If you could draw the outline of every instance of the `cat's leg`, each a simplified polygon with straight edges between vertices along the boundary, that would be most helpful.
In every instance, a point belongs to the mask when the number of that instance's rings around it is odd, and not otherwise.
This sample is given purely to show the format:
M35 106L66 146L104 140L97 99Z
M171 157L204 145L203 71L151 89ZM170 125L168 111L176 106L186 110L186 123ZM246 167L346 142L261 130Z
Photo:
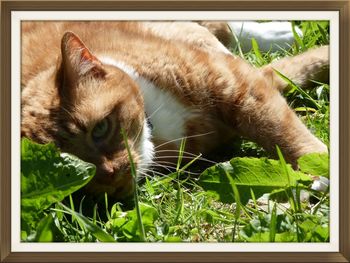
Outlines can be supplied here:
M233 35L228 23L227 22L211 21L199 21L198 24L204 27L220 41L225 47L229 49L232 45L233 39Z
M324 83L328 83L329 79L329 46L324 46L309 50L299 55L292 57L286 57L279 60L273 61L272 63L261 68L265 75L273 79L275 89L282 91L287 88L288 88L288 84L277 75L274 70L276 70L284 75L294 82L294 83L303 88L309 88L315 85L312 81L313 80Z
M309 131L289 106L286 101L277 89L273 88L268 81L264 77L260 76L256 69L251 69L251 72L244 72L255 77L236 80L237 88L233 88L231 94L226 93L225 97L226 103L221 104L221 114L226 117L232 127L241 135L258 143L271 153L275 152L276 144L280 147L285 157L290 163L295 164L297 159L304 154L315 152L327 152L327 147ZM234 73L236 75L242 75L242 71Z
M324 83L328 83L329 79L329 46L327 45L309 50L299 55L291 57L285 57L281 59L273 61L273 62L261 68L264 74L272 81L275 88L282 91L288 88L288 84L274 72L275 69L287 77L300 87L307 88L314 86L313 80ZM199 24L206 28L224 45L228 48L232 45L233 36L229 26L229 22L200 21ZM288 32L287 27L284 23L276 22L271 23L280 23L283 27L281 31L284 35ZM276 42L281 41L278 37L277 29L275 33L276 37ZM273 45L274 39L270 39L269 45ZM243 33L249 35L248 31ZM265 25L270 23L261 23ZM262 27L262 35L264 31ZM290 31L289 34L293 34Z

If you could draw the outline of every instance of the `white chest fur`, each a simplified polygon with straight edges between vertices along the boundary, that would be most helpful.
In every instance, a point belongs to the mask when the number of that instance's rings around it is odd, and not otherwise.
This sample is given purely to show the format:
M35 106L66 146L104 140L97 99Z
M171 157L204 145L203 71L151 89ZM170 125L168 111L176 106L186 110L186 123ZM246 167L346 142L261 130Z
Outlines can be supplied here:
M139 75L133 68L120 61L116 61L107 57L101 57L100 59L103 63L115 66L127 73L139 86L143 95L146 113L153 127L152 137L166 141L172 141L178 145L181 143L181 139L186 135L186 122L195 114L192 110L184 105L175 98L169 91L163 90L153 84L153 83Z

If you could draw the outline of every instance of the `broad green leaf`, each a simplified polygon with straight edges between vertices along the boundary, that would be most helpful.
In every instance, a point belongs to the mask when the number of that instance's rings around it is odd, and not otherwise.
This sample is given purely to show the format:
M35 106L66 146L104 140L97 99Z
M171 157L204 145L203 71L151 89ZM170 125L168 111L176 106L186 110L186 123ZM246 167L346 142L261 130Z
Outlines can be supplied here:
M310 153L312 154L308 154L304 155L297 160L297 162L301 171L305 173L311 174L317 176L321 176L329 178L329 155L326 153Z
M44 145L37 144L25 138L21 142L21 218L28 223L34 223L34 220L37 219L38 213L47 208L54 203L62 200L69 195L85 185L92 179L95 173L95 165L84 162L72 155L65 153L60 154L57 148L52 143Z
M50 242L54 241L54 231L56 227L54 223L53 218L51 214L48 214L47 216L42 219L38 225L36 235L34 240L38 242Z
M21 241L26 240L28 237L27 231L21 230Z
M166 242L181 242L183 241L182 238L181 238L177 236L168 236L163 240Z
M319 225L319 226L316 227L314 237L318 238L317 239L316 241L327 242L329 241L329 226L324 227Z
M136 209L125 212L115 212L112 216L114 217L107 223L119 233L118 236L123 236L127 238L127 240L134 241L141 241L142 234L140 230L139 225L137 213ZM139 205L142 218L142 222L146 232L151 229L155 227L154 224L155 220L157 220L159 216L157 210L153 207L144 203L140 203Z
M289 182L284 170L279 161L265 158L234 158L229 162L221 163L205 170L201 175L199 179L199 183L205 190L216 194L219 200L225 203L231 203L235 201L234 194L232 190L232 186L228 178L225 174L227 172L232 178L239 192L240 198L243 204L247 202L251 197L251 189L253 190L256 198L258 198L265 193L269 193L274 190L287 188L289 186ZM287 167L290 178L290 185L295 186L298 181L305 183L310 183L311 179L309 176L297 171L294 171L288 163Z
M300 229L303 231L304 235L305 235L304 240L308 242L327 242L329 238L329 226L325 226L320 224L321 223L316 220L308 219L303 222L303 223L299 225Z
M252 242L271 242L270 239L270 235L271 235L268 230L267 232L258 233L254 233L251 237L245 238L247 241ZM281 233L277 233L275 236L275 238L274 242L297 242L295 235L293 232L285 232Z

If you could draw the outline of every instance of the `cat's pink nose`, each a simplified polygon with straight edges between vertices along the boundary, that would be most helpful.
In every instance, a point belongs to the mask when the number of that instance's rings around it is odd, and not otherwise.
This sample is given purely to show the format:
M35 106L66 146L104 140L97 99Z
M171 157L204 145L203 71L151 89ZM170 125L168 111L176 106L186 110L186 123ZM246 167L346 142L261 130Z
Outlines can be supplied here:
M116 166L118 167L113 166L105 165L102 167L102 171L105 177L109 179L120 179L127 174L130 174L130 168L129 164L124 164L120 165Z
M113 178L116 172L116 170L112 162L108 160L104 160L104 161L100 166L100 171L103 176L107 178Z
M114 168L113 167L109 167L104 169L104 174L107 176L105 177L112 178L115 176L116 172Z

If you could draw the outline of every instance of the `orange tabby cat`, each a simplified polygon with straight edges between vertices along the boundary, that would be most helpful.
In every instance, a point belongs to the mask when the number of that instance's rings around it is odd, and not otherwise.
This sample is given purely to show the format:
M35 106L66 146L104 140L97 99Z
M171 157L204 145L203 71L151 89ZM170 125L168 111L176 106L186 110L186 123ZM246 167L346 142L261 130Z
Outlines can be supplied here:
M294 58L283 59L261 69L257 69L233 55L204 27L196 23L82 22L22 22L22 106L21 135L41 143L54 142L64 151L74 154L86 161L94 163L97 168L97 174L87 187L90 192L97 193L105 192L116 197L125 197L131 193L133 185L127 151L120 134L121 127L125 130L138 173L145 174L153 164L165 165L176 160L176 152L183 137L187 137L186 150L190 156L209 152L219 145L230 143L235 136L240 135L255 141L272 152L278 144L288 161L294 163L301 155L312 152L324 152L328 149L304 126L279 93L286 85L270 67L275 67L301 85L321 67L328 63L328 51L324 48L313 50Z

